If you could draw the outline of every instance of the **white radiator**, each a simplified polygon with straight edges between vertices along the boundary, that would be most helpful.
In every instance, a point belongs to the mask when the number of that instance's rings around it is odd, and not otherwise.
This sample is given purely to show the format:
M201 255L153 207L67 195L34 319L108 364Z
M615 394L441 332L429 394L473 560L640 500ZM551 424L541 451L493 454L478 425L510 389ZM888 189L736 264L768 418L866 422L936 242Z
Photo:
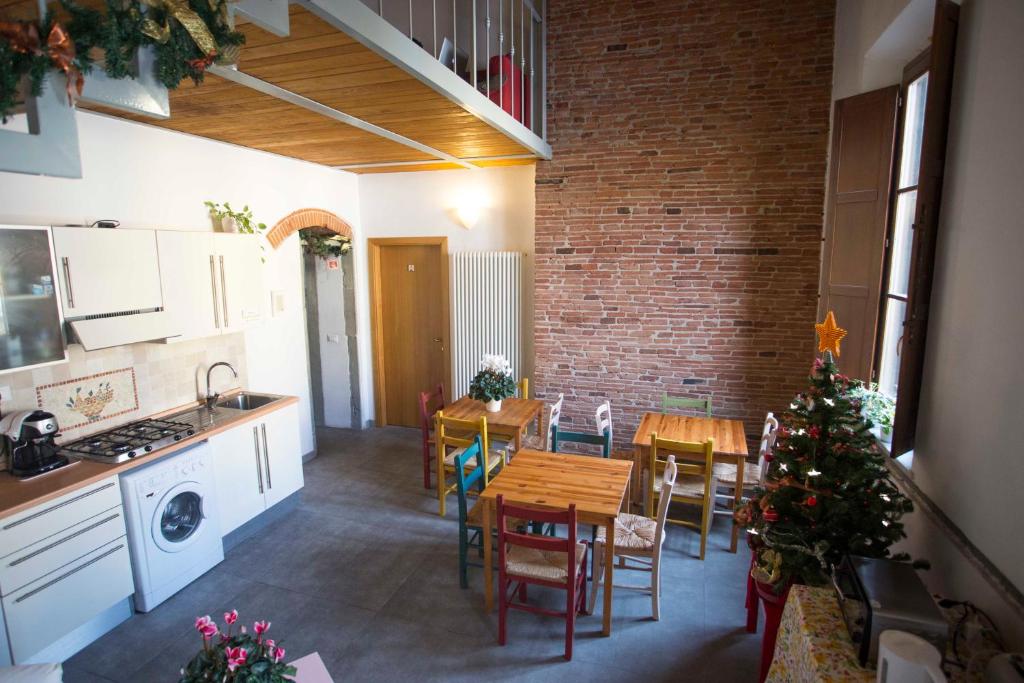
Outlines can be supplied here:
M521 291L523 254L519 252L462 252L452 254L453 303L452 358L452 399L466 395L470 382L479 369L480 360L484 354L502 354L510 361L514 377L518 380L521 372L522 322L522 295Z

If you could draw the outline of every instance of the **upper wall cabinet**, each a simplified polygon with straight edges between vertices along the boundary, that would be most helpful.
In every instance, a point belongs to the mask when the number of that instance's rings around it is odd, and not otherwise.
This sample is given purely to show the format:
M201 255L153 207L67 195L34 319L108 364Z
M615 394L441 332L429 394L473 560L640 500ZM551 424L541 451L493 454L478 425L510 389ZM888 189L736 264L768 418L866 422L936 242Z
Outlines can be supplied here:
M163 306L155 231L149 230L103 229L53 227L53 236L61 294L65 315L70 318L138 310L156 309Z
M257 238L249 235L172 231L157 231L161 278L165 295L165 309L175 321L175 328L181 331L181 339L193 339L240 331L252 322L262 318L263 291L262 266Z

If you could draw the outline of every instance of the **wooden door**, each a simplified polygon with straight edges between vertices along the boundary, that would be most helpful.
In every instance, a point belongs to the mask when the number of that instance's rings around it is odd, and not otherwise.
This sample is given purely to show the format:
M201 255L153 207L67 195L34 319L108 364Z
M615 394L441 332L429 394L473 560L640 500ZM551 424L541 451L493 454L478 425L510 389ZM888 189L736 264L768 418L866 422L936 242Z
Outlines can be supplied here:
M419 426L418 393L440 383L448 384L449 375L448 340L448 283L446 238L397 239L370 240L371 279L373 294L375 379L377 418L378 425Z
M849 331L843 342L839 367L849 376L870 382L871 376L888 218L898 92L897 85L836 101L835 106L819 303L818 320L823 319L827 310L833 310L840 325Z

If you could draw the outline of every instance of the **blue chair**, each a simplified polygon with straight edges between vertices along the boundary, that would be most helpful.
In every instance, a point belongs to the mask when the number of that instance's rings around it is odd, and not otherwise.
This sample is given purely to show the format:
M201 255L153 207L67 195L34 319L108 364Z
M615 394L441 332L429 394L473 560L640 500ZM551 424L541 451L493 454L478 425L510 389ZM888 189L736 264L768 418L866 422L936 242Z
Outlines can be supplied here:
M475 485L478 492L483 492L485 485L484 479L483 452L481 437L478 433L474 438L473 443L455 457L455 472L458 501L459 525L459 559L460 587L468 588L468 566L482 567L483 563L471 563L468 557L470 548L476 548L479 556L482 556L483 548L482 525L479 512L479 505L474 506L471 511L468 507L468 492Z
M601 446L602 450L602 457L607 458L611 458L612 438L611 431L607 430L601 434L593 434L574 432L562 430L556 425L552 425L552 452L559 453L559 444L570 442L587 444Z

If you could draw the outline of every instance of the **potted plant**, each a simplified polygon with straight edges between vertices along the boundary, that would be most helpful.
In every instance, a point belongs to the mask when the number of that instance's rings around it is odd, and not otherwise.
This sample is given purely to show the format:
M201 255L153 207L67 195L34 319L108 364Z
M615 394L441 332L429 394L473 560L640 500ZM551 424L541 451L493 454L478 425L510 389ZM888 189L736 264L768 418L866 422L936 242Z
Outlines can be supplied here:
M888 438L892 430L895 411L895 402L887 395L880 391L876 383L865 384L864 382L858 382L850 389L850 398L855 401L859 401L861 414L874 425L880 426L882 437Z
M501 410L501 404L503 399L511 397L515 394L516 387L509 362L501 355L484 355L480 365L481 369L473 379L469 388L469 396L474 399L485 402L487 412L497 412Z
M305 253L322 259L337 258L350 253L352 244L350 238L338 234L324 228L306 228L300 230L300 243Z
M223 205L205 200L204 204L209 210L210 216L219 222L222 232L253 234L262 234L267 228L265 223L254 221L253 214L249 206L245 205L241 211L236 211L231 208L229 203L225 201Z
M231 633L238 618L237 609L223 614L227 631L221 632L217 624L208 616L198 617L195 622L195 627L202 639L202 649L181 671L180 683L259 681L269 683L287 683L297 672L296 667L284 663L285 650L273 640L265 637L271 622L263 621L254 622L251 634L241 625L236 633Z

